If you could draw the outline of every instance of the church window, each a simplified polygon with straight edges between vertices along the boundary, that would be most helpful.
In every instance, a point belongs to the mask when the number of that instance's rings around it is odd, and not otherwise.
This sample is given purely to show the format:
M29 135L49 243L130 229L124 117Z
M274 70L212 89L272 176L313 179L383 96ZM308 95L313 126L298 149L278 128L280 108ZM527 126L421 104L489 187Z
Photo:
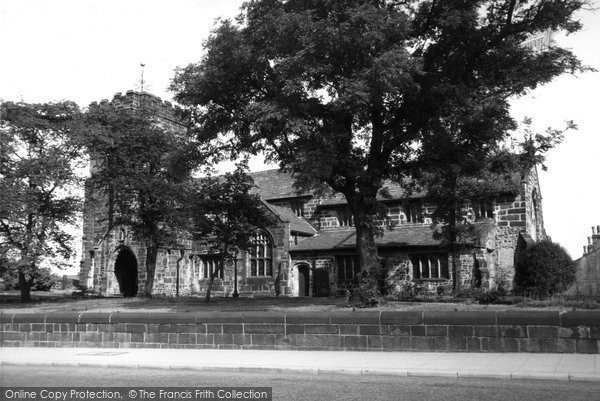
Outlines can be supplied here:
M410 259L413 267L413 279L449 279L448 258L446 254L417 254L415 255L411 255Z
M304 216L303 209L303 203L300 201L293 201L291 204L291 208L294 213L297 217L302 217Z
M355 278L360 271L360 267L357 255L347 255L345 256L339 256L336 258L337 262L337 274L339 282L350 281Z
M534 225L537 221L538 213L538 205L537 193L535 189L534 189L532 193L532 201L531 216L534 223Z
M404 206L404 213L406 217L406 223L423 223L423 217L422 208L419 202L414 202Z
M481 200L474 202L472 206L475 214L476 219L487 218L494 218L494 207L493 202L488 199L481 199Z
M220 259L220 254L201 254L197 256L199 260L198 266L199 270L199 276L206 279L209 279L213 273L219 269ZM216 277L217 278L223 279L223 272L221 269Z
M252 241L252 246L250 252L250 276L260 277L263 276L272 276L272 268L273 264L272 260L273 248L272 244L268 236L259 232L254 237Z
M352 227L354 226L354 222L353 215L349 207L337 210L339 226L344 227Z

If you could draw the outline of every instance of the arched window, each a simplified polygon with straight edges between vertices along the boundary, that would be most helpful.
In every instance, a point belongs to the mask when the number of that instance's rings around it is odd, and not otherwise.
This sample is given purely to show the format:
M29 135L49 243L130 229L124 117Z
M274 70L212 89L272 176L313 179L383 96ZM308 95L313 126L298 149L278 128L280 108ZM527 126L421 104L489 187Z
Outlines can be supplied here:
M531 199L532 197L532 202L531 217L534 223L534 225L537 224L538 214L538 198L537 191L534 189L532 192Z
M273 268L272 269L273 264L272 259L273 247L271 241L267 235L259 231L254 237L252 241L252 246L250 252L250 276L260 277L263 276L272 276Z

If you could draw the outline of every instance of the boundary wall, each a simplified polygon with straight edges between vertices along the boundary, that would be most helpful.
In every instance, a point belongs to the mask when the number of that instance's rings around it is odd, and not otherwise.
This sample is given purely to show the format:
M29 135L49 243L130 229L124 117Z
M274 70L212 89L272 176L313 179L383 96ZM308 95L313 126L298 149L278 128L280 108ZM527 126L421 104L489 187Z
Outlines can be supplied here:
M371 311L304 312L294 311L251 312L149 313L83 313L73 312L38 314L0 314L0 346L55 347L161 348L263 349L308 350L492 352L596 353L600 353L600 311L443 311Z

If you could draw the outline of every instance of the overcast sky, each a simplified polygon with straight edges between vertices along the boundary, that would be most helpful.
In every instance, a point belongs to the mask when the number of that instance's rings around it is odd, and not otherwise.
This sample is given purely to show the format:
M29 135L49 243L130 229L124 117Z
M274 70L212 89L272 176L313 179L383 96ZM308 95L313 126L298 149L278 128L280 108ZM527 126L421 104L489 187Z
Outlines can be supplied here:
M168 1L142 0L0 0L0 99L30 102L46 102L66 99L75 101L82 107L93 101L112 98L115 93L139 88L141 63L145 64L145 88L164 99L172 99L167 89L175 68L199 60L202 54L202 46L218 17L230 18L237 15L241 0L172 0ZM549 155L547 172L540 172L545 223L548 234L568 249L574 259L580 257L593 225L600 225L600 89L600 73L589 73L577 77L565 76L514 102L513 114L519 118L530 116L539 130L549 126L561 127L568 118L579 124L579 130L568 135L564 142ZM569 37L558 33L554 38L559 44L571 48L587 64L600 70L600 13L587 12L580 15L585 26L583 31ZM259 168L260 163L254 163L253 168Z

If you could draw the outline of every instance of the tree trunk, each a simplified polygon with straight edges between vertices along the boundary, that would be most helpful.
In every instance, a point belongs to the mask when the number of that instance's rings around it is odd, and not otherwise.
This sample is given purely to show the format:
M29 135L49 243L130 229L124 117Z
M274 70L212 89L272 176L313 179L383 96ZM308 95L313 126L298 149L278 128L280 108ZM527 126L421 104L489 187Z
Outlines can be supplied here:
M233 296L234 298L238 298L239 296L238 290L237 275L237 260L238 252L236 251L234 255L234 289Z
M220 271L224 271L224 267L226 256L228 251L228 247L226 244L225 249L226 250L222 252L221 255L219 268L212 272L208 286L206 295L205 300L207 302L211 301L210 300L213 284L216 277Z
M180 253L180 257L177 259L176 264L176 297L179 297L180 279L180 264L181 260L183 260L185 252L185 250L181 248Z
M453 273L453 290L460 290L460 282L457 253L457 244L456 221L456 209L454 203L450 212L449 225L449 240L451 248L452 271Z
M157 257L158 249L158 245L156 242L152 242L151 244L146 247L146 260L145 264L146 274L146 279L144 284L143 297L151 298L152 296L155 272Z
M18 273L19 284L21 296L21 302L26 303L31 302L31 287L33 282L32 278L31 280L27 280L24 273L20 271Z
M207 289L206 295L205 297L205 301L208 302L210 301L211 294L214 281L215 278L218 273L218 270L217 270L211 274Z
M375 198L366 202L354 200L350 201L354 217L354 223L356 231L356 247L359 258L361 270L361 289L368 290L375 294L383 294L384 290L382 265L378 255L378 250L375 241L376 230L375 221L375 210L369 210L368 205L376 205Z
M34 280L33 273L35 270L35 264L31 262L25 249L21 249L20 256L20 260L18 268L18 275L19 285L21 296L21 302L26 303L31 302L31 288ZM27 272L29 272L29 281L26 277ZM30 220L31 222L31 215Z
M215 279L219 272L223 267L224 259L224 257L222 257L220 263L220 267L211 273L211 274L206 294L205 299L206 302L210 302L210 299L214 282Z

